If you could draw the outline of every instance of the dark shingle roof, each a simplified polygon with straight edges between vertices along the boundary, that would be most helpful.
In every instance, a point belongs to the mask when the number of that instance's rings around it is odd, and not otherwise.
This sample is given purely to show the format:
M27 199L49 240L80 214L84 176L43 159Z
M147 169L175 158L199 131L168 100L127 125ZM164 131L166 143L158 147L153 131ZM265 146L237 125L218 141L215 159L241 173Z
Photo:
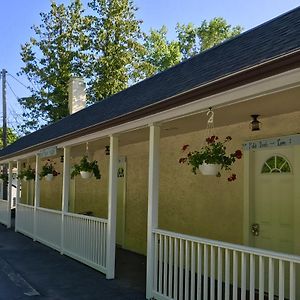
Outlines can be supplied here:
M292 51L300 49L300 7L297 8L281 16L280 16L200 54L167 70L141 82L121 92L63 119L58 122L46 127L20 139L13 144L0 151L0 157L8 155L47 141L59 138L63 136L88 127L108 121L115 118L132 112L147 106L152 105L165 99L225 76L283 55Z

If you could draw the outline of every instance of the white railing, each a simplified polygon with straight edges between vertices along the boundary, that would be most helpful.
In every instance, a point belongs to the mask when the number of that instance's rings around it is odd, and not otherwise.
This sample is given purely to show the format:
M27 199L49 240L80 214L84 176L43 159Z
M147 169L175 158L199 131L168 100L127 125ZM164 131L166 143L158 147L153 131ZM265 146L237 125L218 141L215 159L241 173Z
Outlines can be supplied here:
M299 288L296 283L296 274L300 265L300 257L264 250L189 236L157 229L153 231L155 241L153 294L156 299L182 299L187 300L228 299L256 299L263 300L265 296L273 300L277 296L279 300L288 299L292 300L300 299Z
M38 207L36 210L36 240L37 240L57 250L61 251L61 234L62 212L54 210Z
M15 229L15 230L24 234L30 237L33 237L34 233L34 207L29 205L18 203L16 208Z
M64 213L64 233L63 252L72 257L94 268L99 270L104 273L106 273L106 252L107 230L107 220L88 216L69 213Z
M10 212L9 204L7 200L0 199L0 223L5 224L3 225L7 225L9 224Z
M60 211L38 207L36 209L36 214L34 214L34 207L20 203L17 205L16 226L16 230L38 241L80 261L106 274L106 258L107 224L107 220L94 217L70 213L63 213ZM34 218L36 218L36 222L34 224Z

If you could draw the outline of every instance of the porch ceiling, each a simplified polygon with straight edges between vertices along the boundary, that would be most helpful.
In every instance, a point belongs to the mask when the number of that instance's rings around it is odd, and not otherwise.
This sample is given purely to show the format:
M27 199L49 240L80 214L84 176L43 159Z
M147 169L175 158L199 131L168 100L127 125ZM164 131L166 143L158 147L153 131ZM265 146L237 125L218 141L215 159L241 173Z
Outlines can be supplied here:
M277 115L294 112L300 110L300 87L296 87L291 89L247 100L234 104L216 108L214 109L215 115L215 127L220 127L245 122L250 122L251 120L250 114L259 114L261 119ZM207 120L206 112L200 112L161 124L161 136L166 137L185 133L205 129ZM120 146L147 141L149 140L149 129L147 127L124 133L119 136L119 140ZM104 149L106 145L109 145L109 141L107 138L101 139L89 143L89 148L92 152L97 149ZM85 151L85 145L82 144L76 147L76 151L72 150L72 155L82 153Z
M255 114L259 114L261 119L277 115L294 112L300 110L300 87L289 89L289 90L251 99L246 101L242 101L238 103L214 109L215 115L215 127L225 126L245 122L249 122L250 124L251 119L250 115ZM206 112L198 113L178 119L166 122L161 125L161 136L164 137L200 130L206 128L207 120ZM149 132L147 128L145 128L138 130L122 134L120 137L120 145L124 145L148 140L149 136Z

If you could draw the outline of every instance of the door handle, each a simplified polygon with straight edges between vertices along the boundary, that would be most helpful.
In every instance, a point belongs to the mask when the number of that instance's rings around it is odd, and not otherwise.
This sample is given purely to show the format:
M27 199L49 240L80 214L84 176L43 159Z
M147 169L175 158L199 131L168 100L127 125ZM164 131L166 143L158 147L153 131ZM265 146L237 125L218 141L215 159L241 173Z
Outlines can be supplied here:
M253 223L251 226L251 231L254 237L255 236L259 236L260 231L260 227L258 223Z

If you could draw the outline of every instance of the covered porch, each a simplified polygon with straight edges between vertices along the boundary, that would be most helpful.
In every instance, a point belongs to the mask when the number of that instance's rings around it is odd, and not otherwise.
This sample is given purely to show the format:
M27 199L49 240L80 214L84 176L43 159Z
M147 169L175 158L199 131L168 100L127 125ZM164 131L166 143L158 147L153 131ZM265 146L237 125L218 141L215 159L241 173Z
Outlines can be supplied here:
M300 118L299 89L299 69L291 71L208 97L128 123L57 143L49 148L41 149L15 156L2 162L21 169L25 160L35 169L35 180L31 182L33 202L23 201L17 192L16 230L37 240L106 274L107 279L115 278L115 247L118 242L123 248L147 255L147 298L164 299L271 299L296 299L300 296L297 281L299 276L300 250L298 217L300 188L296 183L300 177L300 158L298 128ZM266 153L266 159L281 154L291 162L292 174L292 194L288 194L290 208L282 211L283 227L291 226L289 231L290 239L276 244L259 239L251 231L251 224L261 221L261 238L268 230L264 225L265 220L260 215L255 199L257 192L256 171L260 170L265 160L255 168L259 153ZM230 135L233 139L232 149L243 147L243 160L236 163L233 170L237 175L236 182L227 182L226 175L219 178L192 174L189 167L180 165L178 161L183 144L200 147L205 137L207 120L206 111L212 106L215 113L214 134L224 137ZM87 142L91 158L99 161L102 177L101 181L92 180L70 179L72 164L85 153ZM54 147L57 153L49 157L57 161L60 174L50 184L39 179L39 171L45 160L41 155ZM125 158L125 191L119 200L120 190L118 175L121 157ZM250 114L261 114L262 129L256 132L249 130ZM76 206L76 190L80 195L80 206ZM262 201L262 210L268 209L268 202ZM104 154L108 144L110 148L109 156ZM119 232L124 241L117 242ZM94 216L82 214L91 210ZM50 201L55 188L55 201ZM291 223L284 223L289 218Z

